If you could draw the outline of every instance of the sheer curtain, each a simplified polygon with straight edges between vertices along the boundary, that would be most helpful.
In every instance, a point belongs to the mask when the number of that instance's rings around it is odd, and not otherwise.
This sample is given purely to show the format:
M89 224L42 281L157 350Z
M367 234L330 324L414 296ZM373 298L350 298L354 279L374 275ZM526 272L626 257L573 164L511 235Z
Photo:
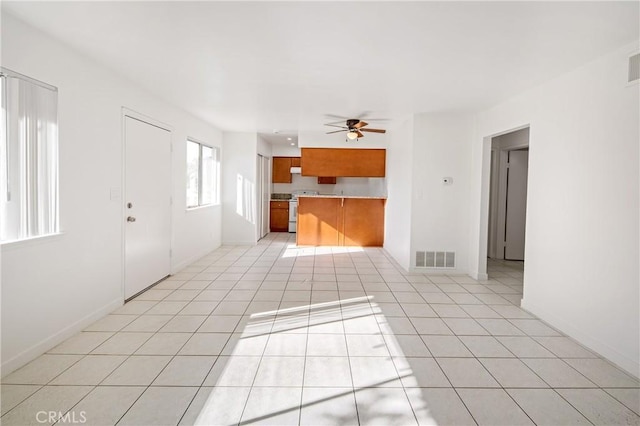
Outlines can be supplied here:
M50 234L58 232L58 137L57 114L57 89L24 76L2 69L2 116L3 129L1 155L2 176L0 180L0 186L2 191L1 206L2 217L0 231L0 240L5 241L17 240Z

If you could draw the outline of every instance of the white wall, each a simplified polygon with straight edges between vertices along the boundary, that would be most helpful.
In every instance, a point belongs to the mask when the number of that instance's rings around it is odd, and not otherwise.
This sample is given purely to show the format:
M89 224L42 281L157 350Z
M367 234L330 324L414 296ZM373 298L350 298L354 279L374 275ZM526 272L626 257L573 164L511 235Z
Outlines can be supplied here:
M412 180L412 229L411 254L417 251L452 251L456 253L456 268L447 272L468 273L468 232L470 179L469 166L471 162L471 146L474 134L474 117L470 114L418 114L414 116L414 146L412 154L413 167ZM449 185L443 183L443 177L451 177L453 183ZM441 268L433 270L442 272Z
M414 147L413 138L413 117L410 117L388 132L390 148L387 152L387 184L388 196L385 209L385 236L384 249L407 271L410 267L411 261L410 256L412 209L412 177L413 167L412 160Z
M272 192L277 193L290 193L295 190L315 190L322 194L327 194L359 196L387 196L386 178L350 178L340 177L336 178L336 184L318 184L318 177L304 176L297 174L292 174L292 183L278 183L272 184Z
M2 246L2 375L6 374L80 330L96 319L121 305L123 301L122 267L123 263L122 228L124 217L123 200L116 195L123 192L122 171L122 107L126 107L172 126L173 160L173 271L220 245L220 207L208 207L195 212L185 212L185 139L189 136L216 146L221 144L222 135L216 129L165 103L108 70L3 12L2 17L2 66L59 87L60 193L61 235L37 241Z
M266 157L271 157L273 154L273 149L272 145L261 136L257 134L257 153Z
M272 156L293 157L299 157L301 154L301 149L296 146L272 144Z
M530 123L529 170L523 307L637 376L640 372L640 348L639 203L639 85L627 85L627 56L638 49L638 42L622 48L480 114L473 158L473 174L479 184L473 187L472 250L478 269L486 255L486 235L488 188L487 176L490 142L489 136Z
M323 147L340 148L387 148L387 142L388 134L378 133L364 133L364 137L354 141L346 139L346 132L327 134L325 132L305 131L300 131L298 135L298 147L303 148L314 147L325 148ZM371 122L368 127L375 128L381 128L387 126L379 126ZM327 131L331 131L332 128L327 127ZM334 128L335 131L340 129Z
M224 154L222 166L222 203L223 211L222 218L224 225L222 229L222 242L227 245L256 244L256 163L258 144L258 137L256 133L246 132L224 132L223 137Z

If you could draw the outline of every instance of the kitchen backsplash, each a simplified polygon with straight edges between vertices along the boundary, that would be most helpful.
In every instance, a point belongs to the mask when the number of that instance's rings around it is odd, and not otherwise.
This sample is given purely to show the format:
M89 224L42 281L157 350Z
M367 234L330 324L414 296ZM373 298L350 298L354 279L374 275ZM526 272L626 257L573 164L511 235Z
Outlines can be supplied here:
M336 184L317 184L317 177L309 177L293 174L291 184L281 183L272 184L272 193L290 193L294 190L315 190L322 194L327 194L363 196L387 196L386 183L386 178L356 178L338 177Z

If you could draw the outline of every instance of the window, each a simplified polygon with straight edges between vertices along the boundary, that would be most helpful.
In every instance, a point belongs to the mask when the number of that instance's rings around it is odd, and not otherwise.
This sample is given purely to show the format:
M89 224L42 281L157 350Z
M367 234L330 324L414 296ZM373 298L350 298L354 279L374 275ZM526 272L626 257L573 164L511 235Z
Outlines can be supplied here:
M58 136L57 113L57 92L56 88L0 67L0 98L2 102L0 148L0 241L6 242L53 234L59 232L58 179Z
M187 140L187 194L186 196L187 208L192 208L219 203L219 149L202 144L191 140Z

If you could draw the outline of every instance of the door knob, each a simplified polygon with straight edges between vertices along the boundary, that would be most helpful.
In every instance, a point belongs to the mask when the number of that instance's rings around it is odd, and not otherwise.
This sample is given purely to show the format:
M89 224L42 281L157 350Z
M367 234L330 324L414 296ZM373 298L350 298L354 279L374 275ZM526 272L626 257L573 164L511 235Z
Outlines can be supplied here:
M128 218L127 216L127 221L130 222L135 222L136 220L136 218L131 216L129 216Z

